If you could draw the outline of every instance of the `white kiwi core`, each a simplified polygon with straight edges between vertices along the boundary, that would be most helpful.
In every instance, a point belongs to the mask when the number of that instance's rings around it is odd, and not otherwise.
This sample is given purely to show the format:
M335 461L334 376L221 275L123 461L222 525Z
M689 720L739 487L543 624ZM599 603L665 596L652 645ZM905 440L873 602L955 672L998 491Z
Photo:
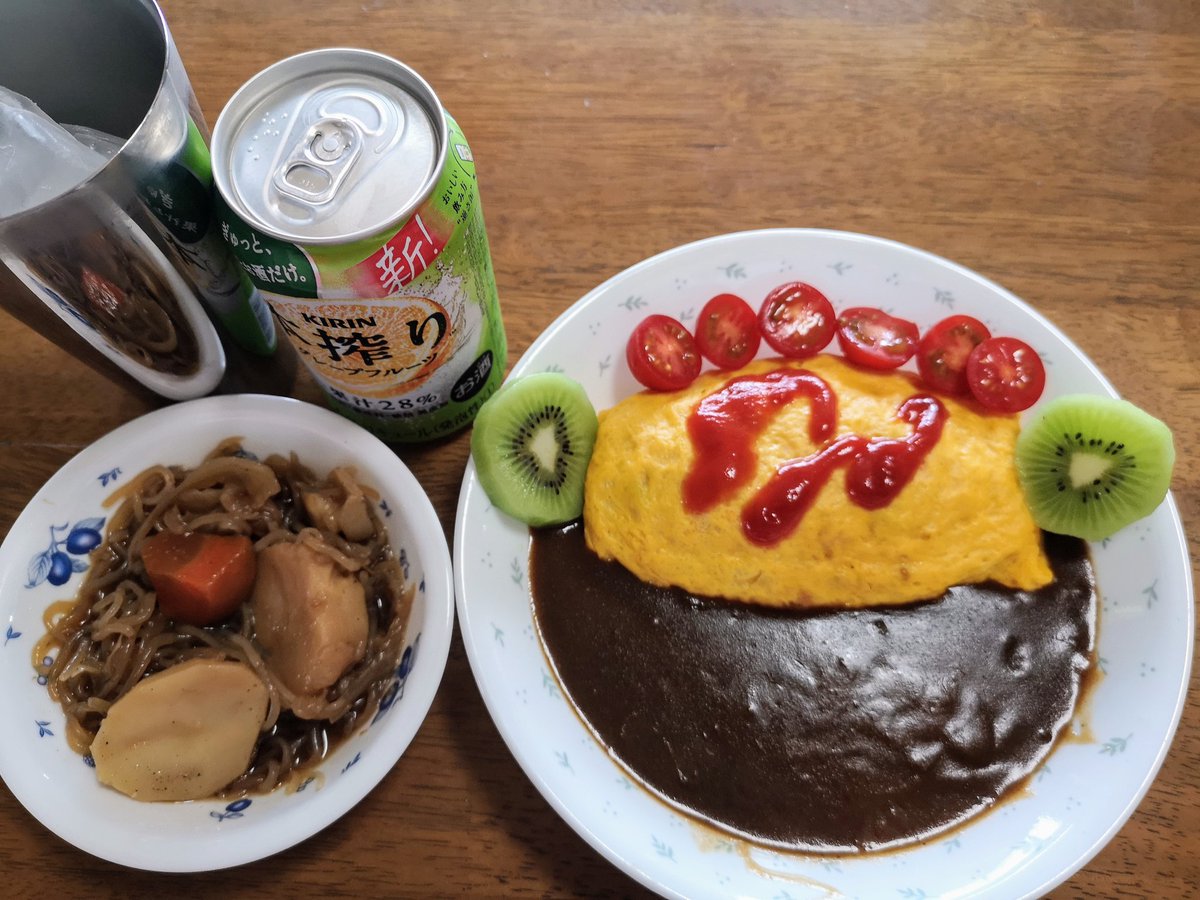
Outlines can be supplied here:
M559 445L555 435L555 428L552 422L538 427L529 444L529 451L533 455L542 471L552 477L556 470L556 460L560 451Z
M1077 452L1072 454L1068 472L1072 487L1077 489L1092 483L1104 476L1113 465L1113 459L1088 453Z

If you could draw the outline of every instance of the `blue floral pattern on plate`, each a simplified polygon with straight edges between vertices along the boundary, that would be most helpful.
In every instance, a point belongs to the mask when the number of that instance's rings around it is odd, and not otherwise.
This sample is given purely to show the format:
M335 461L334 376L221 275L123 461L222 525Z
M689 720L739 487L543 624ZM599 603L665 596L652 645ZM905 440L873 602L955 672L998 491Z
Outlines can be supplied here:
M241 798L226 805L223 811L210 811L208 815L221 822L231 819L239 819L243 817L244 811L252 805L252 800L249 798Z
M46 548L34 555L28 564L26 588L36 588L45 581L57 587L66 584L72 574L81 573L87 570L89 564L87 554L101 543L105 518L101 517L92 517L77 521L73 524L49 525L49 542Z

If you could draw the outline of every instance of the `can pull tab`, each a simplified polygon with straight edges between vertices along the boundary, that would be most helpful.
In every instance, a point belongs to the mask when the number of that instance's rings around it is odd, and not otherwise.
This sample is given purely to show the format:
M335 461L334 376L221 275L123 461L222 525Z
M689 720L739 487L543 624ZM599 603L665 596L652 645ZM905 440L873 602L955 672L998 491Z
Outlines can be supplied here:
M338 187L361 152L363 141L360 127L351 119L342 117L326 117L311 125L272 177L274 186L285 195L316 206L329 202L336 194Z

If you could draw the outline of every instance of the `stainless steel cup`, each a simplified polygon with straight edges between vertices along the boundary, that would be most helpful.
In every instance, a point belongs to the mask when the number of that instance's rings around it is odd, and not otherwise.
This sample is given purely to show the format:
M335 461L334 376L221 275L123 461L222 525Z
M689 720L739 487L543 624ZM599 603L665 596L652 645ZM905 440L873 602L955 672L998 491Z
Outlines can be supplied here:
M30 99L57 122L110 135L108 162L86 181L37 205L0 220L0 257L16 278L0 282L0 306L111 377L136 383L172 400L201 396L217 389L236 355L272 356L277 344L269 308L233 259L214 218L207 128L161 10L153 0L4 0L0 5L0 85ZM275 390L275 385L243 383L241 388Z

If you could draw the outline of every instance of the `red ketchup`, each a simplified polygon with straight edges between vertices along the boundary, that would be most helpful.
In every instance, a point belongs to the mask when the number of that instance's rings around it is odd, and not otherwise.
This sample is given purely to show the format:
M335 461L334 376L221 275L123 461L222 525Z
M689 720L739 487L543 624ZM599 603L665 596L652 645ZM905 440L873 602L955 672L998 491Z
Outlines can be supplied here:
M837 417L836 396L826 381L806 370L780 369L763 374L736 377L715 392L704 397L689 417L687 427L695 452L693 464L683 483L684 508L690 513L703 513L735 493L752 476L757 457L753 444L776 412L792 402L799 395L807 396L812 405L808 430L812 443L822 443L832 436Z
M803 394L813 404L808 428L810 440L823 446L813 454L783 463L742 509L742 530L750 541L761 546L774 546L794 530L836 468L846 466L846 494L856 504L867 509L885 508L903 490L939 439L949 411L935 397L918 394L902 402L896 416L913 427L909 435L900 439L846 435L830 442L837 419L836 396L827 382L808 370L782 369L759 375L740 376L702 399L686 423L694 451L694 462L683 483L683 500L686 511L700 514L731 496L751 477L757 457L753 445L776 412Z

